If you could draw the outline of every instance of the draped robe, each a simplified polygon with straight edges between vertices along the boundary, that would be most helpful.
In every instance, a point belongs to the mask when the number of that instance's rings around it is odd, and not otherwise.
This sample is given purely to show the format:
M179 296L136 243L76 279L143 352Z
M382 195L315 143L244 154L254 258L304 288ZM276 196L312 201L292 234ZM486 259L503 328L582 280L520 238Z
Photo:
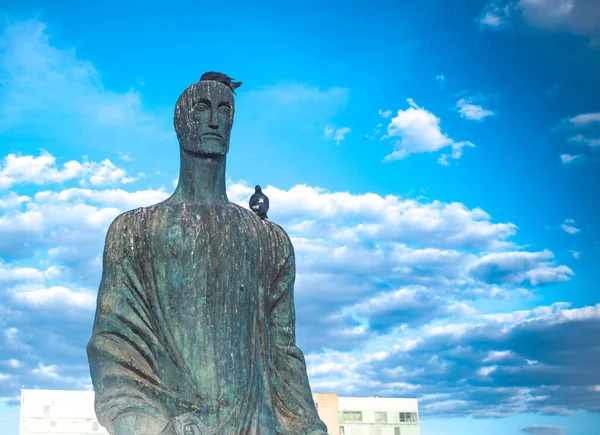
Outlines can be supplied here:
M274 223L260 219L250 211L230 203L223 205L167 202L127 212L115 219L108 232L104 253L103 274L99 291L95 321L88 349L92 379L96 393L96 413L100 423L113 433L115 421L124 414L144 415L170 421L190 414L202 422L207 432L217 434L307 434L327 430L317 414L309 386L303 353L295 344L295 317L293 297L295 270L293 246L285 231Z

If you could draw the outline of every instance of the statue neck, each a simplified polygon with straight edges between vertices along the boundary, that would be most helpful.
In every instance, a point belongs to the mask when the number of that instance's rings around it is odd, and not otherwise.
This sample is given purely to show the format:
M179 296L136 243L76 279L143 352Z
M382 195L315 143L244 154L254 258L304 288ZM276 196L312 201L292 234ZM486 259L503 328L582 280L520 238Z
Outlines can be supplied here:
M171 198L178 201L192 202L210 204L225 204L229 202L226 193L225 181L226 161L226 156L211 157L197 156L181 150L180 152L181 160L179 180L176 190Z

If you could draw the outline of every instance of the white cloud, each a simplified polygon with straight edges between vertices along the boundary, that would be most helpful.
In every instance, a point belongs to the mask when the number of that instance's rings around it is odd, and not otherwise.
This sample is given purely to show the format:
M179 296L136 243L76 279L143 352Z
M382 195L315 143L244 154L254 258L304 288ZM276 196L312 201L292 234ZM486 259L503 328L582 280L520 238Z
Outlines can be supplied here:
M496 11L486 11L483 15L479 20L480 24L493 27L498 27L505 24L505 17L501 14L497 14Z
M53 365L49 366L47 366L42 363L40 363L37 368L32 370L33 373L45 377L56 378L60 376L57 373L57 366Z
M535 424L522 428L520 431L523 433L530 435L564 435L567 433L567 429L564 427L556 425L541 425Z
M447 79L443 73L441 73L436 76L436 80L441 84L445 83L447 80Z
M525 281L529 281L533 285L538 285L550 282L563 281L569 280L571 275L573 275L573 271L565 266L557 266L551 261L555 256L548 250L537 252L526 252L522 251L495 253L485 255L477 259L470 267L470 273L477 278L485 280L488 282L511 282L516 284L520 284Z
M44 23L34 20L23 22L14 22L5 27L0 35L0 68L2 72L2 86L0 90L0 132L9 130L16 133L24 131L34 135L38 132L48 138L61 140L64 145L79 146L82 142L89 146L105 147L108 142L114 147L123 149L133 143L143 143L145 147L159 146L175 139L169 117L155 116L144 109L140 94L134 90L123 93L111 91L104 87L99 73L90 62L79 60L74 48L59 49L51 44L51 38ZM46 177L51 176L57 181L67 177L81 169L74 165L48 172L47 167L53 163L43 159L34 163L34 171L41 163Z
M100 186L108 184L113 184L119 182L125 184L136 181L144 175L143 173L139 173L136 177L126 177L126 171L121 168L116 167L110 160L106 159L99 164L90 164L90 171L92 175L89 178L89 182L94 186Z
M481 26L492 28L501 28L520 19L530 26L546 30L588 36L593 44L597 43L600 33L600 29L597 24L600 18L600 12L597 7L596 0L491 0L487 2L477 20Z
M22 364L17 360L15 359L9 359L11 360L6 360L2 362L3 365L10 368L15 369L20 368Z
M513 352L509 350L504 350L506 351L490 351L487 357L482 361L485 363L501 361L513 358L515 356Z
M600 123L600 112L596 112L594 113L585 113L574 116L568 119L568 122L575 126L579 127L589 125L595 123Z
M467 119L480 121L487 117L495 115L495 112L478 105L472 104L472 100L463 98L456 103L459 112L461 116Z
M570 250L569 251L573 256L574 259L579 260L581 257L581 252Z
M86 252L91 255L94 249L99 249L107 227L116 216L123 211L160 202L168 197L169 193L164 188L133 191L126 191L122 189L97 189L99 185L122 178L125 171L105 161L99 164L90 164L86 162L71 161L72 166L95 168L96 172L90 177L91 172L79 171L72 180L83 184L89 184L91 188L69 188L57 191L47 190L39 191L32 197L19 195L13 191L4 199L5 213L0 213L0 253L19 256L44 246L56 245L51 252L72 252L69 257L84 256ZM56 267L46 271L46 279L57 278L64 271ZM50 162L56 159L46 152L44 156L45 161ZM31 156L20 156L26 161L32 160ZM52 165L42 165L46 168L53 169ZM49 177L49 181L59 181L55 178ZM27 204L23 209L22 204Z
M51 381L58 382L63 385L67 385L76 383L77 381L74 377L61 375L59 372L59 367L56 365L46 365L43 363L39 363L37 367L31 371L32 376L42 381Z
M83 171L83 165L75 161L71 161L64 163L62 169L56 168L56 161L55 157L42 150L39 157L29 156L19 156L12 154L6 156L0 169L0 187L7 188L14 184L26 182L38 184L39 185L49 183L58 183L75 178L81 175Z
M390 291L382 292L353 306L354 312L360 316L369 318L370 327L380 330L385 330L389 328L400 327L406 323L412 323L419 322L441 313L441 307L440 298L431 295L425 287L417 286L412 286Z
M118 152L119 159L120 159L126 162L132 162L135 160L131 157L130 152Z
M565 223L561 225L561 227L563 230L569 234L576 234L580 232L581 231L580 229L575 227L572 225L568 225L568 223L575 223L573 222L565 222Z
M373 193L355 194L344 192L329 192L323 189L304 185L297 185L286 191L270 186L263 189L271 200L273 217L284 224L286 228L307 220L316 220L320 224L307 227L314 230L306 236L331 238L339 240L354 240L379 238L407 243L425 243L432 247L445 247L476 246L483 249L495 249L512 246L505 240L516 233L516 226L511 223L492 223L489 214L479 208L470 209L460 203L444 203L439 201L423 202L411 199L405 199L392 195L382 196ZM236 183L228 187L228 195L231 200L245 207L253 189L244 183Z
M597 25L600 19L600 11L595 0L519 0L516 7L522 14L524 20L529 24L533 26L551 31L556 31L588 36L593 40L600 35L600 30Z
M16 282L29 281L40 282L44 280L44 272L34 268L28 267L22 267L11 265L6 265L0 259L0 284L11 282Z
M592 147L600 146L600 138L593 138L591 139L581 134L579 134L568 138L568 142L584 144L589 146Z
M4 373L0 373L0 384L2 383L10 380L13 379L13 376Z
M477 370L477 374L483 377L487 377L488 376L495 371L499 367L497 366L483 366L485 367L481 367Z
M345 140L346 135L350 133L351 129L347 127L336 128L335 126L329 126L329 125L325 127L324 138L328 140L334 140L338 146L341 141Z
M0 188L7 188L16 184L27 183L39 185L55 183L60 183L78 178L82 184L88 182L95 186L119 183L126 184L137 180L142 174L137 177L128 177L124 169L116 167L110 160L106 159L99 163L86 161L80 162L73 160L64 163L61 168L57 166L55 157L42 149L39 157L29 155L19 156L12 154L7 155L0 167Z
M113 207L101 208L85 204L45 204L31 204L30 208L24 212L18 211L13 211L12 213L0 216L0 233L7 236L11 233L20 232L30 232L32 237L33 233L44 231L59 225L93 228L104 227L121 212L119 209Z
M600 112L590 112L576 115L569 118L564 118L559 125L555 126L551 131L555 133L557 132L568 133L575 130L579 132L566 138L568 143L580 146L583 145L592 148L600 146L600 138L597 137L600 132ZM580 162L587 158L585 154L577 154L564 153L560 155L562 164L569 164L575 161ZM599 32L598 38L600 38Z
M12 289L13 296L17 301L25 304L31 308L45 308L49 307L65 309L72 308L88 310L93 310L96 305L96 296L95 292L84 290L75 291L61 286L53 286L48 288L38 285L20 286Z
M302 323L298 330L300 344L307 352L308 368L314 388L333 386L341 393L370 394L373 388L378 394L403 395L419 392L431 393L417 379L423 369L432 374L445 373L445 361L428 356L432 362L388 363L399 354L415 355L441 338L447 342L469 337L493 324L500 337L506 337L503 327L514 331L518 322L530 321L562 323L593 318L600 313L600 307L566 311L566 307L559 306L517 313L496 313L490 317L480 314L463 298L498 298L501 293L516 297L521 280L534 285L563 280L571 275L568 268L554 264L551 252L519 252L509 239L516 234L516 225L509 223L496 223L485 211L458 203L408 199L393 195L384 196L370 193L329 192L321 188L299 185L286 190L268 186L264 189L272 204L272 219L288 230L295 246L298 268L296 299L299 318L316 320ZM95 306L95 293L68 281L69 275L53 269L69 258L96 258L100 253L106 228L113 215L126 208L158 202L169 194L163 189L131 192L120 189L70 188L57 191L43 190L32 195L25 210L7 210L13 222L31 230L31 224L47 237L52 233L58 234L49 245L51 263L42 274L33 274L44 282L13 286L8 293L15 307L26 307L45 315L77 312L89 317ZM79 386L76 375L63 376L63 366L43 357L45 353L32 345L29 352L41 352L37 359L24 355L14 355L23 367L38 366L28 376L43 385L56 382ZM479 361L468 373L477 378L477 370L491 384L511 355L499 353L513 348L491 348L488 362ZM229 198L245 207L253 189L243 182L229 182L227 188ZM385 364L376 371L381 376L395 375L397 379L371 378L368 371L374 364ZM80 239L78 234L86 234L96 224L94 245L90 250L90 239ZM45 280L56 273L67 281L52 286ZM25 341L27 335L15 329L10 335L14 341ZM456 404L440 397L440 408L455 409ZM339 348L332 351L322 350L323 346ZM493 269L503 272L499 280Z
M487 2L477 20L481 27L486 27L497 28L502 27L508 24L511 12L512 3L506 3L500 0L491 0Z
M561 162L564 164L568 164L581 157L580 155L574 155L566 154L566 153L560 155Z
M386 110L384 111L380 109L378 112L380 116L384 118L388 118L392 115L392 111L390 110Z
M448 154L441 154L437 161L440 165L445 166L449 166L450 164L451 163L447 159L451 156Z
M384 161L400 160L405 158L412 154L436 152L447 147L452 147L452 158L459 159L462 153L462 148L466 146L475 146L471 143L466 141L462 142L456 142L440 130L440 119L430 112L423 108L418 106L412 99L407 99L410 106L407 110L399 110L397 116L393 117L388 127L388 137L393 138L399 138L395 143L395 149L392 153L385 157Z
M165 200L170 194L162 187L158 189L149 189L130 192L120 189L97 190L86 188L71 188L58 191L51 191L47 190L36 193L34 198L38 203L53 204L76 203L76 202L87 201L109 207L115 207L124 210L134 209L138 207L151 205Z
M478 312L476 309L465 303L461 302L456 302L447 306L445 310L445 314L453 315L459 317L471 317L475 316Z
M12 327L10 327L4 331L4 335L5 335L7 341L11 344L16 344L19 332L18 328Z
M0 199L0 209L5 209L18 208L23 204L28 202L32 199L29 196L19 195L15 192L10 192L1 198Z

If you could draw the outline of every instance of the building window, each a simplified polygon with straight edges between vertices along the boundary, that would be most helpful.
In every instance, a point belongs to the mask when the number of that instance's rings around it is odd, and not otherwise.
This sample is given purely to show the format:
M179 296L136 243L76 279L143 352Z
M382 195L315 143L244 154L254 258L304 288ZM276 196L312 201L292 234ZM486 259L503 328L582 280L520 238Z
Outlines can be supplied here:
M417 414L412 412L400 412L399 415L399 421L405 423L417 423Z
M92 427L92 431L98 431L99 429L99 423L97 422L93 422Z
M399 426L395 426L394 429L394 435L401 435L401 428Z
M387 424L387 412L375 412L375 423L382 423Z
M50 427L57 427L57 421L51 421L50 423Z
M362 422L362 412L360 411L343 411L342 416L343 423L344 422Z
M339 434L341 435L345 435L344 427L342 426L340 426L339 430Z

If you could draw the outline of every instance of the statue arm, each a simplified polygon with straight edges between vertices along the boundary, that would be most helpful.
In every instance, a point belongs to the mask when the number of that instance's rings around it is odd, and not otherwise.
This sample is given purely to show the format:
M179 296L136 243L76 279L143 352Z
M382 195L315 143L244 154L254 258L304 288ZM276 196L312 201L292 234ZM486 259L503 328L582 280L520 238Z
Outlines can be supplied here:
M285 247L285 260L272 286L269 297L270 307L270 342L272 358L271 390L280 423L289 430L290 434L316 435L328 433L324 423L320 420L312 397L303 353L295 343L295 312L293 290L295 279L295 260L293 248L288 236L281 230L283 239L281 244Z
M160 382L154 371L156 361L153 350L157 347L157 339L153 331L149 306L133 268L127 245L131 246L129 237L123 232L122 215L112 224L107 236L104 254L103 274L98 295L97 307L92 335L87 348L92 380L96 394L95 404L98 421L113 435L160 435L168 422L167 414L157 392Z

